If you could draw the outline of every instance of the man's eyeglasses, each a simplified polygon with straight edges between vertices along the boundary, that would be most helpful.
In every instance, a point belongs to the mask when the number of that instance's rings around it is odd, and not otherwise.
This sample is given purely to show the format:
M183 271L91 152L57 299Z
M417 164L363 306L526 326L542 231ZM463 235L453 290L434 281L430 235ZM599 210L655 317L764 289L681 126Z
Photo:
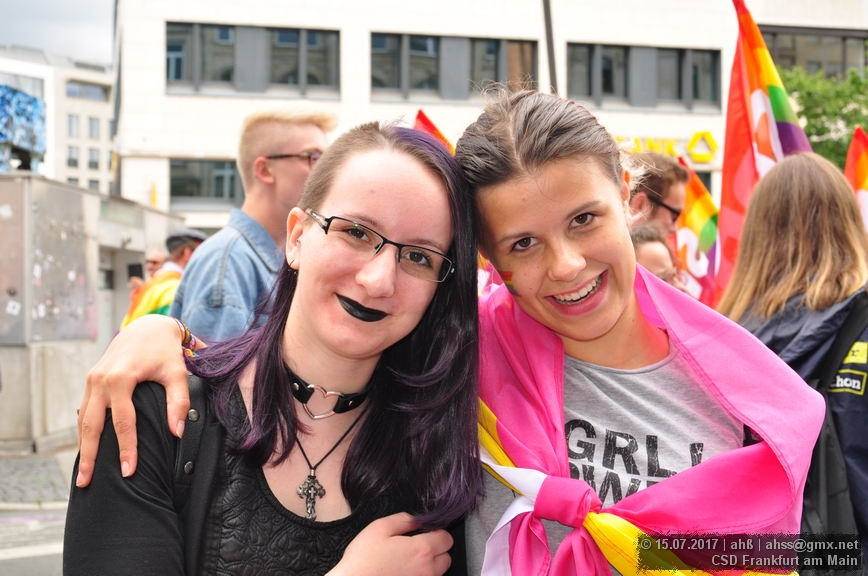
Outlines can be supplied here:
M309 152L304 152L292 154L277 154L264 156L270 160L275 160L291 158L299 158L307 161L308 165L312 168L315 163L319 160L322 155L322 151L307 151Z
M677 209L667 204L661 200L655 198L648 194L648 200L655 205L663 208L669 212L672 219L673 224L678 220L682 212L682 210Z
M330 235L343 243L347 247L357 252L375 255L386 245L394 245L398 250L397 260L400 268L410 275L427 281L444 282L454 271L453 262L444 255L436 251L423 247L398 243L387 239L381 234L363 225L338 216L325 217L308 208L307 212L311 217L323 230L326 235Z

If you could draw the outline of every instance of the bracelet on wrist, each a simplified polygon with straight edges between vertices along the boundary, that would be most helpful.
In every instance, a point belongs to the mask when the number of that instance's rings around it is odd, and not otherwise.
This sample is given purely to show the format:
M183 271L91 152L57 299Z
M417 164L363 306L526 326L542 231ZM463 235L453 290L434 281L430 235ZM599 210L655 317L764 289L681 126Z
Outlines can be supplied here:
M192 358L196 357L196 350L198 346L198 341L186 325L180 319L174 318L177 324L180 332L182 352L185 357Z

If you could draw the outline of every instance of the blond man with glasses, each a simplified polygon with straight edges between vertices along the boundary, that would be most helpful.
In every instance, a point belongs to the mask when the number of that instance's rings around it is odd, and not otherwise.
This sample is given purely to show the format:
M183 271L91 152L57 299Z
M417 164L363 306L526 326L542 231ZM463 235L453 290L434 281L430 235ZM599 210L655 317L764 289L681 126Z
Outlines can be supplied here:
M334 127L334 117L323 113L259 112L247 117L242 127L237 160L237 167L245 190L245 199L241 209L232 210L228 224L200 247L186 270L170 314L185 322L197 335L209 342L224 340L238 335L253 322L254 311L262 298L270 291L283 258L287 215L297 205L309 173L326 148L326 133Z

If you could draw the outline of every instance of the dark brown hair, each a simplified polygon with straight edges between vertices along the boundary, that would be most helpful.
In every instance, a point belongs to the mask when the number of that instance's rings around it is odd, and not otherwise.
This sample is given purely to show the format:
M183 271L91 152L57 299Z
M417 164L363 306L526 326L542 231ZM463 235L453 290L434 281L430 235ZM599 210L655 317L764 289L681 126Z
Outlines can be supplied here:
M586 108L576 102L553 95L527 90L512 92L502 86L489 92L491 99L478 119L466 129L456 145L456 157L475 194L481 187L497 185L519 175L531 172L552 161L570 158L590 158L598 162L604 173L620 186L622 175L619 149L610 134Z
M689 173L674 158L657 153L647 152L633 155L631 159L636 168L642 171L636 185L631 192L631 197L640 192L644 192L653 203L665 202L671 186L677 183L688 183Z

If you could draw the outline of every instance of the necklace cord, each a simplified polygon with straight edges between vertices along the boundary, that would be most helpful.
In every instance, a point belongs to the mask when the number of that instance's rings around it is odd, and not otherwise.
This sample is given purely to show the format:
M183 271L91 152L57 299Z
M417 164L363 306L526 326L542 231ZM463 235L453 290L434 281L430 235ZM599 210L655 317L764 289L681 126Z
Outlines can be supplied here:
M303 456L311 471L315 471L320 464L331 455L349 434L360 420L364 414L364 412L360 414L340 437L336 442L316 464L312 464L303 447L296 432L294 434L296 442Z

